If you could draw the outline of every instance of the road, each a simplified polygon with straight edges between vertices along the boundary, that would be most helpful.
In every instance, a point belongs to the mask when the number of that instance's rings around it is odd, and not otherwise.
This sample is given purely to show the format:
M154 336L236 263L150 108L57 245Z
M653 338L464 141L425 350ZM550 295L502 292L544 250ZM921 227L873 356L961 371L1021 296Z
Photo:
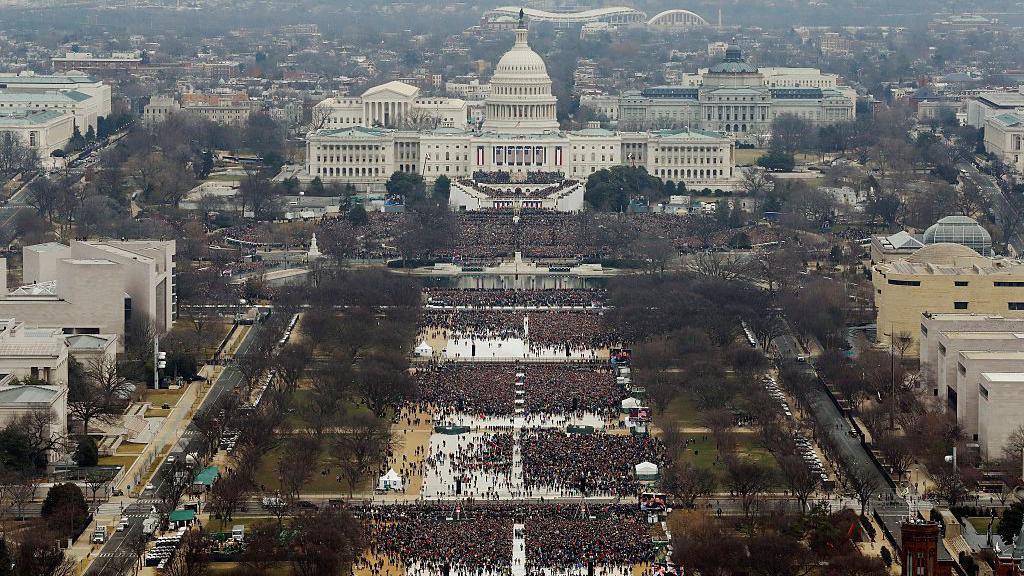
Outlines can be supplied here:
M888 477L876 464L863 447L858 436L849 434L852 429L849 423L829 397L813 366L809 363L800 365L807 373L813 376L819 385L810 387L807 394L810 411L816 421L822 424L824 429L829 431L829 442L834 448L844 467L848 469L863 469L872 474L884 499L890 498L893 494ZM790 331L776 338L773 344L777 347L780 358L791 359L804 352Z
M5 205L0 206L0 229L10 230L20 213L32 209L28 202L28 182L15 192Z
M985 192L991 201L993 214L997 224L1001 224L1004 217L1003 211L1009 208L1009 203L1000 187L996 184L995 180L991 175L981 172L975 164L968 162L961 162L957 164L957 168L963 170L962 177L968 179ZM1014 253L1019 255L1024 247L1024 235L1020 229L1006 242L1012 247Z
M33 209L28 202L28 185L42 174L40 173L31 178L15 193L11 197L6 204L0 205L0 229L8 230L15 222L19 214ZM128 131L124 130L109 137L105 143L84 155L69 161L69 168L79 176L79 182L86 171L83 169L96 163L101 153L116 144Z
M123 515L128 517L130 524L128 529L123 532L113 532L85 574L89 576L101 576L110 558L127 555L136 556L130 545L136 535L142 533L142 522L150 514L152 507L160 501L157 497L164 477L164 468L169 465L164 460L152 480L155 489L146 491L140 498L129 498L130 503L124 510ZM231 393L234 387L242 382L244 374L232 363L227 366L216 381L196 413L202 413L214 406L219 398L226 393ZM189 426L171 453L185 453L197 451L201 437L190 423ZM257 335L264 329L262 324L256 324L240 343L236 356L243 356L255 340ZM91 534L91 529L86 532Z

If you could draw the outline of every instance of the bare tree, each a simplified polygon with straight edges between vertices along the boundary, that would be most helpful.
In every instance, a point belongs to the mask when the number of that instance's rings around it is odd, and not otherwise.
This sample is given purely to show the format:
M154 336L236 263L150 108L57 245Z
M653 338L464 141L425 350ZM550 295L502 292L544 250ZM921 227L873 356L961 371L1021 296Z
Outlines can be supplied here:
M70 440L66 433L60 432L63 427L58 424L56 415L53 410L41 407L30 410L19 417L12 425L25 433L28 443L27 448L33 460L37 462L44 460L48 454L52 452L63 453L69 448Z
M746 195L754 197L762 197L772 188L772 181L768 178L766 170L759 168L749 168L741 171L740 188Z
M392 447L393 440L389 422L387 420L360 412L349 425L349 431L338 435L333 444L333 454L348 485L350 498L361 479L383 460Z
M771 487L773 476L771 469L760 462L732 456L726 460L726 484L735 495L740 498L745 517L749 517L752 507L766 490Z
M693 508L698 498L709 496L714 490L717 484L717 479L713 472L705 468L698 468L687 462L676 462L667 467L663 483L663 489L679 500L677 505L687 508Z
M730 281L742 279L748 271L749 262L745 256L715 251L707 250L689 255L686 262L689 269L697 275L708 278L713 278Z
M846 477L861 507L861 515L865 514L867 506L873 496L883 487L877 473L866 465L860 465L849 469Z
M914 459L914 455L910 445L904 437L896 435L890 432L877 439L876 443L883 457L897 477L897 480L901 480L904 474L908 472L910 466Z
M94 419L109 422L113 421L127 403L134 388L128 379L119 374L116 363L104 358L91 360L85 367L84 376L80 382L72 382L69 386L69 411L83 423L83 434L88 434L89 424Z
M961 502L968 496L969 492L967 487L964 483L959 471L950 466L946 466L941 468L938 472L932 474L935 484L935 491L938 496L945 501L950 508L954 507Z
M819 485L819 478L807 465L800 456L794 453L785 456L780 459L780 468L785 481L788 487L800 504L801 510L806 511L809 499Z
M279 461L277 469L283 492L290 506L294 506L299 497L301 490L313 475L320 456L320 443L318 437L301 434L289 439L285 452Z

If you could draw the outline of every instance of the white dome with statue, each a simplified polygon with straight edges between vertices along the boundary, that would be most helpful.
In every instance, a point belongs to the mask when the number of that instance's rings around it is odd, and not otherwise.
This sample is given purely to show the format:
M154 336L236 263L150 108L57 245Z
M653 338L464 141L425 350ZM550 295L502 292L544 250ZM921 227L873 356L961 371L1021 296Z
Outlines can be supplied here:
M517 38L512 48L500 58L490 82L491 89L486 101L485 129L509 133L539 133L558 129L556 114L557 99L551 92L551 82L543 58L530 48L524 13L520 11L519 23L515 32Z

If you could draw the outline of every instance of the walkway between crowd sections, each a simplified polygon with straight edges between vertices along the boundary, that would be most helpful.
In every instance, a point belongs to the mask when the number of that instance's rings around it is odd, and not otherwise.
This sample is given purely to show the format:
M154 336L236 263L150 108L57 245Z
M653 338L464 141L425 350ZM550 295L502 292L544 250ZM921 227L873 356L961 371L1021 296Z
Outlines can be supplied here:
M513 524L512 561L511 568L512 576L526 576L526 570L525 530L525 524Z

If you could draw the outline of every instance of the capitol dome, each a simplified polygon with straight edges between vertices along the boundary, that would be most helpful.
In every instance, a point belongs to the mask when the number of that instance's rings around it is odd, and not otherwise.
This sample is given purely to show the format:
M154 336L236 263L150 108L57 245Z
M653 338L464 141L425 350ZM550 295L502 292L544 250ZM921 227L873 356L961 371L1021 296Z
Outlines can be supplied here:
M988 231L972 218L965 216L947 216L939 220L925 231L923 238L924 244L953 243L965 246L984 256L992 256L992 240Z
M524 41L520 44L517 33L517 41L513 48L504 54L495 67L494 77L513 77L520 78L528 76L538 76L549 79L545 63L540 55L530 48L524 37Z
M485 128L501 132L525 134L557 130L556 106L557 100L551 91L551 83L543 58L528 46L528 32L521 10L514 46L499 59L490 82L491 90L486 99Z

